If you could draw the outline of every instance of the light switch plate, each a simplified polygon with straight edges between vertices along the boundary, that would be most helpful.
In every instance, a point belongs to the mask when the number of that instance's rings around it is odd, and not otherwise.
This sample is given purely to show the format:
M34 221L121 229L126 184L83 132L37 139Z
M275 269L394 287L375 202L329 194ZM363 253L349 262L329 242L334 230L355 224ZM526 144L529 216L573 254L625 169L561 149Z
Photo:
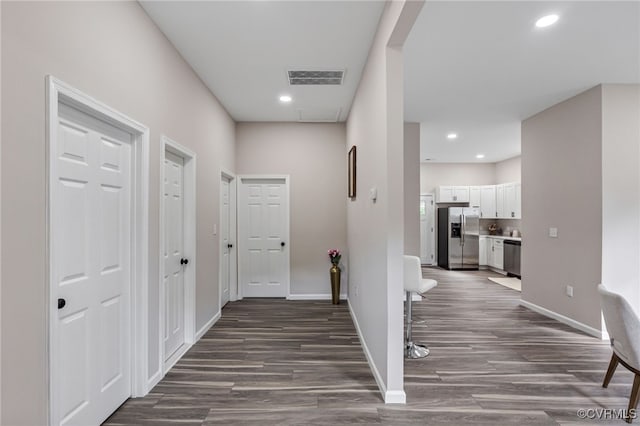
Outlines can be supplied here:
M214 224L213 227L213 234L214 236L217 235L217 224Z
M554 227L550 227L549 230L549 237L553 238L557 238L558 236L558 229Z

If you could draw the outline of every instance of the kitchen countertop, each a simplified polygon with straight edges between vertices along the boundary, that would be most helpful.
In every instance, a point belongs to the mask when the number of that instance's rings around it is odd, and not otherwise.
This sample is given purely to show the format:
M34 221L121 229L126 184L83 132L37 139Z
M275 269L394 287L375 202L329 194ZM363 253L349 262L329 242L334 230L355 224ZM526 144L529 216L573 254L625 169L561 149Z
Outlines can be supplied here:
M522 241L522 238L520 237L503 236L497 235L480 234L480 237L485 237L497 239L508 240L518 241Z

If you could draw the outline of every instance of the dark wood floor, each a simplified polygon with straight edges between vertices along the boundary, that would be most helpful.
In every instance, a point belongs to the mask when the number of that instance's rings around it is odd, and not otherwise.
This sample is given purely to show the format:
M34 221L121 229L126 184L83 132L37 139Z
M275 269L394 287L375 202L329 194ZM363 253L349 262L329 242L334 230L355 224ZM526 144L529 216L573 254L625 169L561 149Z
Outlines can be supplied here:
M440 285L427 293L424 301L414 303L414 319L427 321L414 326L414 339L429 344L432 353L426 359L405 361L406 405L384 405L362 351L346 305L333 306L327 301L245 300L228 304L217 324L188 352L147 397L128 401L106 421L107 425L216 425L274 425L345 424L428 425L451 424L515 425L602 424L608 421L579 419L578 409L626 408L633 377L621 367L607 390L600 387L611 354L607 344L519 306L519 293L488 281L489 272L452 272L425 268L424 275L438 280ZM623 424L620 420L608 420L612 424Z

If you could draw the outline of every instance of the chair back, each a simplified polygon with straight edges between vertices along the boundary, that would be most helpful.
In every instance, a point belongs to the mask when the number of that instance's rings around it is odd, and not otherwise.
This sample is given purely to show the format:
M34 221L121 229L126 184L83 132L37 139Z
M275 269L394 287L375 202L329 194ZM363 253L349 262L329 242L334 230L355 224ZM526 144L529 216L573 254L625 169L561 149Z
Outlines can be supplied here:
M614 352L625 362L630 366L636 369L640 369L640 320L630 304L620 295L609 291L604 285L600 284L598 287L598 291L601 297L601 305L606 326Z
M420 258L416 256L404 255L404 291L420 292L422 277Z

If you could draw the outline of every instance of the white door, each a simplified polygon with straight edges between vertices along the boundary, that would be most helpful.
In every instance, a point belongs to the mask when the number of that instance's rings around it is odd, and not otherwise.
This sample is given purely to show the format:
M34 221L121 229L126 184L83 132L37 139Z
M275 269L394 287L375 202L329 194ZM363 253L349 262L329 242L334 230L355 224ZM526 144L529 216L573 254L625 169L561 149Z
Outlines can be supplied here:
M231 251L233 248L233 244L231 240L230 229L231 210L230 197L230 181L227 177L222 177L221 186L221 221L220 225L221 257L221 301L220 306L223 307L230 299L230 291Z
M420 229L421 263L427 265L431 265L435 264L435 216L433 195L420 195Z
M239 263L239 279L241 292L243 297L287 297L289 290L289 253L288 192L287 183L284 178L276 179L258 179L242 178L239 190L238 217L239 235L238 243Z
M165 217L164 242L164 274L163 278L164 294L164 322L164 358L165 366L170 366L180 354L180 350L185 343L185 291L184 268L188 266L184 262L189 260L184 257L184 159L167 151L165 155L164 172L164 213Z
M130 305L132 204L131 195L132 139L131 135L75 109L59 103L59 118L57 124L57 138L51 154L55 159L52 163L51 200L50 208L51 261L54 298L58 299L57 318L54 323L56 340L51 369L53 387L51 397L56 398L53 424L76 425L100 424L131 395Z

